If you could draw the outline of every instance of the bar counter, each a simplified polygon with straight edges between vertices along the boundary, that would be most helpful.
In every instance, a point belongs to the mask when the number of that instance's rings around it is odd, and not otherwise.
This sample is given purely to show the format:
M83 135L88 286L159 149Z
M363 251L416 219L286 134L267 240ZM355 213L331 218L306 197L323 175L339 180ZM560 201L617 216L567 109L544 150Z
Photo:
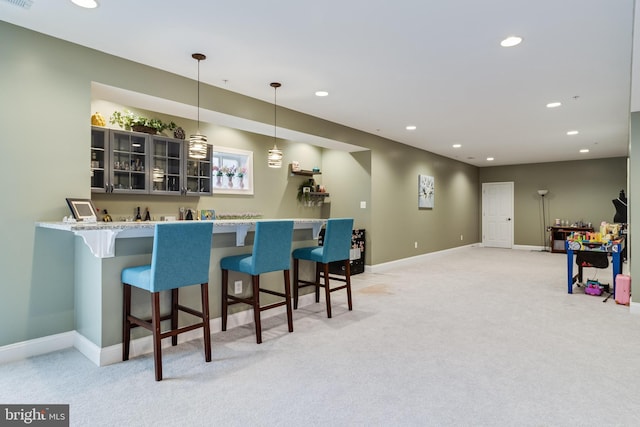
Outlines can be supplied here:
M104 222L94 223L36 222L36 243L40 253L69 252L64 259L69 260L52 264L43 257L43 267L47 272L47 282L59 289L73 289L73 295L68 296L72 305L73 325L76 335L74 346L98 366L119 362L121 358L122 326L122 286L120 279L121 269L150 263L153 244L155 221L137 222ZM210 316L212 320L212 331L220 330L219 323L221 299L221 273L219 264L222 257L250 252L256 222L269 219L241 219L237 220L214 220L209 283L210 305ZM293 249L316 244L319 233L326 220L322 219L294 219ZM150 350L150 341L147 332L137 327L132 344L132 357ZM150 312L149 296L145 293L133 291L133 310L143 314ZM180 294L181 301L195 306L199 306L199 287L186 287ZM268 288L282 289L282 274L269 274L261 278L261 284ZM238 319L251 319L250 308L239 305L233 308ZM230 274L230 283L241 279L243 283L243 293L249 290L249 278L242 275ZM161 302L165 312L169 305L168 295L162 295ZM309 267L302 274L313 276L313 270ZM270 303L268 295L263 302Z
M79 222L75 223L65 222L40 222L35 225L40 227L73 232L76 235L81 237L94 255L100 258L106 258L115 256L115 238L153 237L154 227L157 222L151 221L139 221L137 222L99 222L91 223ZM236 220L214 220L213 234L234 233L236 237L236 246L244 246L248 232L254 231L256 220L240 219ZM326 221L319 219L294 219L294 230L305 229L312 229L314 239L317 239L321 228Z

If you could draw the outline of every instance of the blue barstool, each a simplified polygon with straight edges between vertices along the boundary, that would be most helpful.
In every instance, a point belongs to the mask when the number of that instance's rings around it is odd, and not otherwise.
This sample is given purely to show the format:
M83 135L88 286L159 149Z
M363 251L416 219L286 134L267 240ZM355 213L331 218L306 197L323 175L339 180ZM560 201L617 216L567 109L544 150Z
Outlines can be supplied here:
M352 300L350 275L350 253L353 223L353 218L327 219L324 238L322 246L307 247L295 249L292 254L294 263L294 308L297 309L298 303L299 288L309 286L315 286L316 303L319 303L320 287L324 287L325 291L327 317L332 318L331 308L330 293L338 290L347 289L348 310L352 310ZM345 279L333 277L331 278L345 283L345 285L331 288L329 277L329 262L343 261L345 268ZM305 260L315 262L315 281L299 280L299 260ZM321 277L324 283L320 282Z
M123 360L129 360L130 332L132 327L140 326L151 331L153 336L155 375L156 381L162 380L162 368L161 339L172 337L172 346L177 345L177 335L198 328L203 328L205 357L206 362L211 362L211 342L209 316L208 285L213 222L178 222L155 224L152 259L151 264L123 269L121 276L123 287ZM151 292L152 312L151 320L144 320L131 314L131 286ZM179 304L179 288L200 283L202 312ZM171 290L171 313L163 317L160 312L160 291ZM178 311L182 311L202 319L198 323L178 329ZM171 329L164 332L161 331L161 320L171 320Z
M226 331L227 325L228 306L233 304L242 303L253 306L257 344L262 343L260 313L263 311L285 305L286 307L289 332L293 332L293 327L290 286L290 255L293 231L293 221L287 220L279 220L277 221L257 221L255 228L254 241L252 253L248 254L225 257L221 259L220 264L222 272L222 331ZM252 277L252 295L248 297L242 297L228 294L228 275L229 270L247 274ZM284 293L266 289L260 288L260 274L282 270L284 274ZM260 306L260 292L266 293L284 298L284 300L264 306Z

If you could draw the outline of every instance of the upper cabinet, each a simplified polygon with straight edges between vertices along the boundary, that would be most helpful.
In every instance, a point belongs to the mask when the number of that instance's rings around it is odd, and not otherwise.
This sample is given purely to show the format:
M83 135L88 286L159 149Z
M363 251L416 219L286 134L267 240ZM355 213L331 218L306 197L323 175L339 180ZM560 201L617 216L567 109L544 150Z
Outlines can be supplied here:
M151 177L152 181L151 194L180 195L211 195L211 146L207 150L207 154L204 159L193 159L188 156L188 141L155 135L151 135Z
M111 160L110 164L111 168L110 178L111 184L111 192L116 193L148 193L150 188L148 176L149 164L149 143L147 135L141 133L110 130L110 154Z
M138 194L181 195L211 195L211 147L204 159L188 159L188 144L185 140L171 138L160 135L151 135L142 133L92 127L91 136L91 192Z

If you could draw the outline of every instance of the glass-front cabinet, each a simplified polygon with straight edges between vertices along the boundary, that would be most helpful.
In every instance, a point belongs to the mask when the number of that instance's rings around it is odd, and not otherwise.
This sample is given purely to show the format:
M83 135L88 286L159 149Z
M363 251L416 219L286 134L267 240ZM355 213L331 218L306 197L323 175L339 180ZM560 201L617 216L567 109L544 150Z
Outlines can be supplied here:
M196 196L212 194L211 175L212 148L208 147L206 157L201 159L189 158L188 141L157 135L115 130L92 126L91 131L91 192L172 195L191 195Z
M188 141L158 136L151 136L151 147L152 152L151 167L152 185L151 194L188 195L194 196L211 195L211 157L212 151L209 145L206 157L202 159L189 158Z
M188 141L185 145L186 173L186 187L187 195L211 195L212 193L211 177L212 171L212 145L207 145L207 153L205 159L196 159L188 157Z
M159 136L151 136L151 150L152 154L151 163L151 193L156 194L169 194L179 195L184 193L184 185L182 181L183 171L183 141Z
M123 132L111 130L110 134L111 152L111 180L113 193L149 193L149 180L146 172L149 168L148 145L148 140L147 135L133 132Z
M110 188L108 165L110 164L109 148L109 134L108 129L96 127L92 127L91 130L91 189L92 192L108 192Z

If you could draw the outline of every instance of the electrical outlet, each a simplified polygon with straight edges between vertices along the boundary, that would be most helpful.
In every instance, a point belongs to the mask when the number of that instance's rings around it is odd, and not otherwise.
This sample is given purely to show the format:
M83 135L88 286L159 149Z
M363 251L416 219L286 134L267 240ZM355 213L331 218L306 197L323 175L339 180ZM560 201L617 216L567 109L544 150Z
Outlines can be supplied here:
M362 209L366 209L366 201L361 201L360 204L360 208Z
M418 247L418 243L416 240L414 243L414 248L417 249Z
M463 240L463 236L461 233L460 238L461 242Z
M242 293L242 281L240 280L238 280L234 282L234 294L238 294Z

